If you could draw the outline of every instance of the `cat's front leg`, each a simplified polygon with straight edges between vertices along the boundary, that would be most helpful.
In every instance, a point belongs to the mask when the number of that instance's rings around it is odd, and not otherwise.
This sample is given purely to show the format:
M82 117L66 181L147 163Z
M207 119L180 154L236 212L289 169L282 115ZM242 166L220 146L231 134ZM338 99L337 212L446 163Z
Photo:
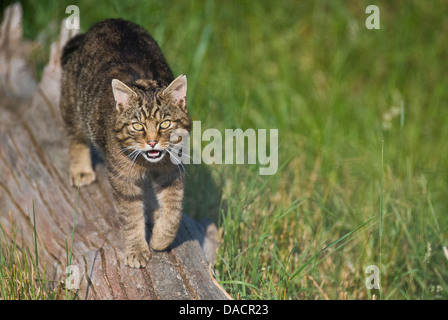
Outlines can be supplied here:
M118 215L125 248L125 265L136 268L144 268L149 260L151 255L148 244L146 240L146 232L144 215L143 210L143 199L141 186L137 183L133 183L129 181L128 176L118 176L110 173L109 176L113 192L115 209Z
M182 216L182 206L184 191L184 174L175 173L170 175L161 175L153 180L153 186L160 208L159 207L160 213L155 222L150 243L151 246L154 250L159 251L165 250L173 241L178 231Z
M90 149L88 145L84 143L69 142L69 152L70 164L69 168L70 180L72 186L84 186L90 184L96 180L96 176L91 164Z

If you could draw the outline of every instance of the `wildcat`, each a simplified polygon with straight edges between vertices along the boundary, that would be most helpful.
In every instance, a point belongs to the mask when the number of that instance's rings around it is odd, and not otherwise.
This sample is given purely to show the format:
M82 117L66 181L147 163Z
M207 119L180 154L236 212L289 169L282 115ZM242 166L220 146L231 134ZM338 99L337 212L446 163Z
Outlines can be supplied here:
M65 45L61 58L62 70L60 108L66 131L70 163L69 170L70 180L73 186L88 185L97 179L91 163L89 143L98 149L103 157L114 200L114 207L118 215L125 248L125 265L137 268L145 267L151 255L145 236L145 215L143 205L145 178L149 179L159 206L153 214L154 225L150 245L155 251L165 250L174 240L180 223L185 180L184 173L172 158L179 160L173 148L180 140L170 138L176 128L190 131L191 121L186 106L187 79L183 74L175 79L157 43L143 28L131 22L119 19L109 19L93 25L87 33L75 36Z

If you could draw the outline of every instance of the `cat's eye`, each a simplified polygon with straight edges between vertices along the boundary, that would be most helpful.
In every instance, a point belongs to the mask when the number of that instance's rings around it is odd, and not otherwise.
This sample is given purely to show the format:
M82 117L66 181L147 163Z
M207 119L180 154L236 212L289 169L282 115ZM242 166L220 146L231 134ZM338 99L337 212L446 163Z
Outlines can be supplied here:
M143 130L143 125L142 125L139 123L133 123L132 126L134 130L139 131Z
M162 129L166 129L171 125L171 121L170 120L166 120L164 121L160 124L160 128Z

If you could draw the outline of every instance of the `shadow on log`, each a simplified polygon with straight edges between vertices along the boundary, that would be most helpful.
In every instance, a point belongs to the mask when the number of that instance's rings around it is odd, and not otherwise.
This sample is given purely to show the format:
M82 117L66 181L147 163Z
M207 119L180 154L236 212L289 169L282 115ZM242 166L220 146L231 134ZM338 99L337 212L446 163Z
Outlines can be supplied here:
M73 34L62 24L59 41L51 46L50 60L43 73L42 81L37 84L27 66L26 59L28 45L23 42L21 26L22 10L19 4L14 4L6 9L0 32L0 92L3 98L0 103L0 221L3 226L9 225L11 219L16 228L23 233L23 245L33 248L33 212L35 212L39 260L45 262L48 276L58 281L64 281L66 277L67 257L74 227L72 273L80 276L79 299L230 299L211 274L210 267L215 262L218 237L216 226L207 219L196 221L184 214L179 232L173 244L165 252L154 252L146 269L133 269L123 265L122 244L117 217L114 212L110 190L101 161L94 166L99 181L78 191L69 185L68 170L68 156L59 109L60 52L64 44Z

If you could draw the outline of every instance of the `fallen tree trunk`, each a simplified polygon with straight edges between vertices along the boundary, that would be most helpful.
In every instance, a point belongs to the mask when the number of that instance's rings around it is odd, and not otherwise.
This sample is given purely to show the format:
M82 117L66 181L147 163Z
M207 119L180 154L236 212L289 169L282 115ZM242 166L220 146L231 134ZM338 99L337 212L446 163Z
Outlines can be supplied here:
M70 31L62 26L59 42L52 44L50 60L44 70L42 81L37 84L27 66L26 59L27 45L21 38L21 24L22 12L19 4L14 4L6 9L0 33L0 94L4 97L0 103L1 120L0 129L0 221L6 230L10 222L23 234L23 245L32 248L34 227L37 231L37 242L39 261L45 263L48 276L59 281L66 279L67 258L72 250L71 274L75 280L80 275L78 298L85 299L226 299L230 298L211 275L209 268L216 260L217 238L216 225L205 219L195 221L184 214L179 232L173 244L165 252L154 252L146 269L135 269L124 266L122 244L117 217L114 213L110 190L101 161L94 164L98 182L78 190L70 186L68 175L68 157L59 110L60 51L65 42L71 37Z

